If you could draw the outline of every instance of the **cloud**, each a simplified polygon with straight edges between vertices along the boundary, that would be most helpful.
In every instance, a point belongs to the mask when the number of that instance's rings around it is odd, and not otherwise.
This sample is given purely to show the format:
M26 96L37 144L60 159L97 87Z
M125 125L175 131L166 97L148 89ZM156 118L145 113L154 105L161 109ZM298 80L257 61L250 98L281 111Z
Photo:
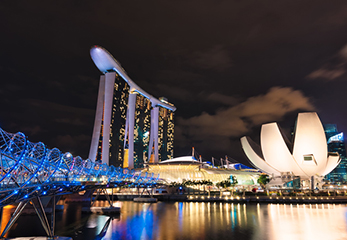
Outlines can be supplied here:
M321 79L332 80L336 79L340 77L346 73L347 65L347 45L343 46L335 56L333 56L330 62L325 64L321 67L319 69L315 70L308 75L307 78L310 79Z
M165 96L170 96L168 97L174 96L176 99L187 100L191 99L193 93L188 90L181 87L175 86L170 86L163 84L157 84L156 86L161 94Z
M341 76L346 73L345 69L342 68L330 69L323 67L321 68L316 70L311 73L307 76L310 79L323 78L329 80L333 80Z
M70 118L59 118L55 119L55 122L59 123L63 123L66 124L79 126L86 125L88 126L86 122L79 118L75 116L71 116Z
M254 127L266 122L279 121L288 113L300 110L307 111L313 111L315 108L310 101L301 91L286 87L272 87L265 95L261 95L249 98L245 101L229 108L221 110L217 110L214 115L204 112L200 115L186 119L178 118L177 129L175 138L180 146L194 142L209 148L216 147L222 150L226 150L230 148L231 138L239 137L249 132Z
M41 126L35 125L37 126L29 127L24 127L23 126L22 131L25 133L31 136L37 135L38 134L42 132L43 131Z
M206 97L208 101L213 101L219 103L221 103L227 105L234 105L238 103L239 101L238 99L232 96L229 96L215 92Z
M213 47L212 48L205 51L199 51L194 53L192 57L190 57L190 64L197 67L204 69L210 69L219 71L223 71L228 69L232 67L232 62L228 52L224 47L220 45L217 45Z
M283 116L290 112L298 110L307 110L311 111L315 109L311 103L308 97L305 97L302 92L298 90L294 90L289 87L272 87L267 94L249 98L244 102L228 110L229 114L235 114L243 118L249 119L254 125L258 125L268 121L274 121L282 119Z
M347 60L347 44L338 52L338 57L339 55L342 59Z
M74 148L75 152L71 152L75 157L77 152L82 152L82 149L84 149L80 146L89 145L90 141L90 136L83 134L73 136L75 135L66 134L68 135L58 135L54 140L54 142L60 147L58 148L64 152L67 151L71 151L72 148L73 150ZM85 155L87 154L89 153L85 153Z
M10 108L6 113L11 120L7 123L3 121L1 122L4 129L9 132L23 132L31 142L37 142L41 141L49 148L57 147L62 151L71 151L74 155L78 154L83 158L87 157L92 131L95 110L58 104L51 102L35 99L29 99L27 98L18 100L17 108L14 110Z

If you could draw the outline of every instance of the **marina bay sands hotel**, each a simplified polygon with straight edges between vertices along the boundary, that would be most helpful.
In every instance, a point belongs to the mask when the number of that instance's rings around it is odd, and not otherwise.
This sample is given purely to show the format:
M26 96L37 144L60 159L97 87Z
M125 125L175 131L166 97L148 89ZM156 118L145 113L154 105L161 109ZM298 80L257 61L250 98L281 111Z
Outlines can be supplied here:
M174 122L174 112L176 109L174 105L169 103L165 98L156 98L146 92L133 82L118 62L108 51L103 48L98 46L93 46L90 51L91 56L95 64L102 73L100 79L94 127L89 155L89 159L112 165L130 169L137 168L142 168L145 163L157 163L163 160L173 158Z

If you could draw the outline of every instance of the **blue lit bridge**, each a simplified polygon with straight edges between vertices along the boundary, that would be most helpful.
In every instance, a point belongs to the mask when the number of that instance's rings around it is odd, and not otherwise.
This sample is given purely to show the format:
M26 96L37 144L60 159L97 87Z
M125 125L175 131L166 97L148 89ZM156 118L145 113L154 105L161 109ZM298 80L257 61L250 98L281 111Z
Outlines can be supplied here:
M84 160L78 156L74 158L70 152L63 153L57 148L49 149L42 142L34 143L30 142L24 134L19 132L14 134L6 132L0 128L0 156L1 160L0 173L0 208L10 204L17 204L15 211L0 236L2 238L18 218L28 203L35 209L48 236L53 238L54 234L54 217L56 198L62 195L80 192L85 190L91 192L97 189L102 189L123 186L133 186L150 187L156 184L159 176L147 175L142 176L141 173L91 161L90 159ZM49 201L53 208L52 215L51 224L48 222L44 207Z

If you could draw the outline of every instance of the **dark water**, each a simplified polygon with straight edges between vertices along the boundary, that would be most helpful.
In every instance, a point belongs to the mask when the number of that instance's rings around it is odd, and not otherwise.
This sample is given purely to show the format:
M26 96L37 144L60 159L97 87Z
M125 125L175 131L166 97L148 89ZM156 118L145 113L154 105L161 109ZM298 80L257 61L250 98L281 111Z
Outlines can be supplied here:
M105 236L101 239L118 239L137 240L158 239L162 240L193 239L217 240L221 239L284 240L311 240L323 240L347 239L347 206L331 204L295 205L271 204L267 205L251 204L175 202L142 203L121 202L122 206L121 214L110 221ZM56 235L72 237L77 240L84 240L95 239L109 219L109 216L90 214L80 214L80 205L72 204L65 206L65 210L57 215ZM21 216L7 237L45 235L37 216Z

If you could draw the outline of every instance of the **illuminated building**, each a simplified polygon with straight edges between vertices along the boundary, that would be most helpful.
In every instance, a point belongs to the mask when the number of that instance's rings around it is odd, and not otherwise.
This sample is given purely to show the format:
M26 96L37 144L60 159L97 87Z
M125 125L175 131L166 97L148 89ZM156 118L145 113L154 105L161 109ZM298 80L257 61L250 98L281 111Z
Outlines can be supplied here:
M159 115L159 129L158 148L159 146L158 155L159 161L173 158L173 152L174 130L174 112L168 109L164 108L160 108ZM169 104L166 98L160 98L160 100Z
M299 176L303 180L303 186L313 188L317 186L315 183L321 183L322 178L333 170L339 164L340 160L339 154L335 152L333 153L328 152L327 143L324 130L317 114L313 112L311 113L299 113L295 128L293 146L291 146L291 142L286 141L276 123L263 124L261 130L261 147L257 146L249 137L241 137L241 143L245 153L252 163L255 166L262 171L275 177L279 177L283 179L291 179L295 176Z
M174 133L173 112L177 109L164 98L158 99L149 94L143 90L131 80L119 63L104 49L95 45L90 51L92 59L96 65L103 74L100 78L100 82L94 127L89 156L89 159L116 166L133 169L134 168L142 168L144 163L151 162L155 163L173 157L173 135Z
M114 89L112 97L112 111L109 130L110 134L109 145L109 164L122 167L124 151L124 138L126 119L127 103L129 87L127 83L115 75L116 77L114 84ZM105 76L101 76L100 79L97 111L95 119L93 137L91 146L94 146L94 157L89 156L90 159L99 161L102 159L103 149L103 144L104 114L104 101L101 100L104 98L105 90ZM95 146L97 146L97 152L95 152Z
M150 122L150 116L151 104L149 100L141 95L137 95L136 101L135 114L135 118L134 141L134 168L142 168L144 163L148 162L148 156L149 136L151 123Z
M346 182L347 180L347 164L346 151L343 132L338 132L337 126L334 124L325 124L324 127L327 139L328 149L329 152L338 152L341 158L341 160L337 167L331 172L327 175L326 174L325 179L330 181L331 182Z
M257 180L260 174L258 170L247 168L240 168L240 164L230 164L230 167L228 169L224 168L220 169L213 168L210 166L194 159L192 156L183 156L161 162L157 164L148 164L146 170L142 170L145 172L152 173L155 175L159 175L161 180L163 180L166 182L182 182L185 180L195 181L204 180L213 182L215 185L215 183L229 179L233 176L237 179L239 185L246 185L250 186L254 185L258 185Z

